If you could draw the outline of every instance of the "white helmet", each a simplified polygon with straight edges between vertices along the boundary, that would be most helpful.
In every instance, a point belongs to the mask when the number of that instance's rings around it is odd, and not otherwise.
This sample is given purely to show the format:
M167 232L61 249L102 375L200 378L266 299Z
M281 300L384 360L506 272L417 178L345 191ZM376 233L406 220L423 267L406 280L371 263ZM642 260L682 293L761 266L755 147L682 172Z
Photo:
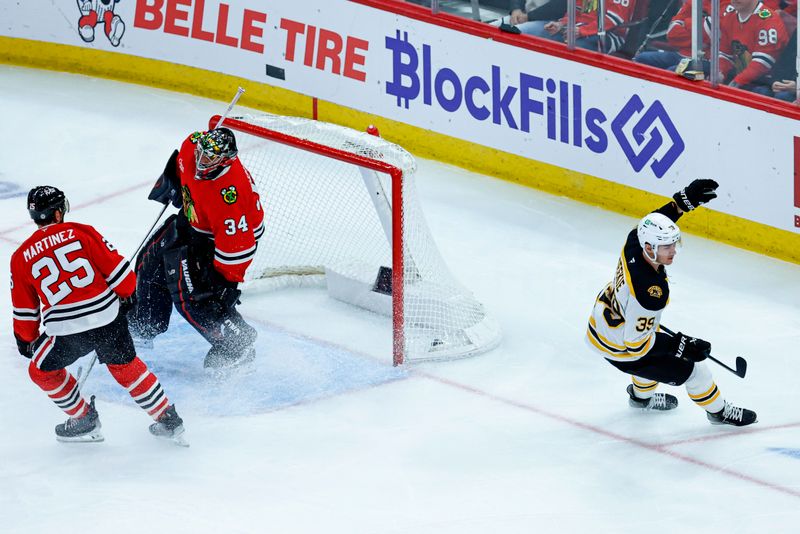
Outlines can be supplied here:
M657 264L658 246L663 245L668 246L674 243L680 244L681 240L681 235L680 230L676 223L663 214L654 212L644 217L639 223L637 230L637 237L642 248L649 259ZM652 257L647 253L645 246L648 242L654 251Z

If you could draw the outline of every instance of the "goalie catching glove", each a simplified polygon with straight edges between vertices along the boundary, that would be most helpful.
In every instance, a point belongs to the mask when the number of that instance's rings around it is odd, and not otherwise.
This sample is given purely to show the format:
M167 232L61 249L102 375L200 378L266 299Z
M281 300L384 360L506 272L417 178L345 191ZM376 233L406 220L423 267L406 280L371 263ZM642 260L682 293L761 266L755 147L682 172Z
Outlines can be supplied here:
M675 341L675 357L682 358L695 362L699 362L704 360L710 355L711 347L710 343L702 339L690 337L679 332L677 332L674 337Z
M673 199L678 207L685 212L691 211L712 200L717 197L716 190L720 185L715 181L710 179L696 179L687 186L673 195Z
M181 207L182 203L182 197L179 177L178 177L176 164L178 156L178 150L175 150L170 157L163 172L157 180L147 198L165 205L171 203L175 207Z

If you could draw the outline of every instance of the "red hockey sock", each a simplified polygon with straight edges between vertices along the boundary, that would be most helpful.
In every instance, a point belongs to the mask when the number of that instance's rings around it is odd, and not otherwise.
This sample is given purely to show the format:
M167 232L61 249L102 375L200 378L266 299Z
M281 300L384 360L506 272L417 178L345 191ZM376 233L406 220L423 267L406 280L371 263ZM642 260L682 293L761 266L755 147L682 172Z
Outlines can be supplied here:
M110 372L117 382L126 389L137 404L156 420L160 417L169 405L169 401L159 382L158 378L152 373L141 359L135 357L132 361L126 364L116 365L111 364L107 365Z
M88 410L88 405L82 397L78 388L76 379L64 369L53 371L43 371L31 363L29 366L29 374L33 382L43 390L57 406L65 412L69 417L80 417L86 414Z

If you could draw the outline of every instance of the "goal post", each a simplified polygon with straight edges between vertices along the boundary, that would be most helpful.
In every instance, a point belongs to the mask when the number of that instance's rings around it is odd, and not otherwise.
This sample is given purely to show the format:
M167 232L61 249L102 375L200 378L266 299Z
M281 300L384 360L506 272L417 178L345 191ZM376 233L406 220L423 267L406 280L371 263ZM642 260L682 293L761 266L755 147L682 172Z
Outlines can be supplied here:
M424 218L415 185L416 161L406 150L379 137L337 125L301 118L261 114L226 117L222 125L235 131L240 159L252 176L265 211L265 230L246 278L246 284L274 287L317 284L326 286L332 297L392 318L394 365L415 361L452 359L475 355L495 347L500 341L500 327L468 290L454 279L437 249ZM210 118L209 127L215 126L219 115Z

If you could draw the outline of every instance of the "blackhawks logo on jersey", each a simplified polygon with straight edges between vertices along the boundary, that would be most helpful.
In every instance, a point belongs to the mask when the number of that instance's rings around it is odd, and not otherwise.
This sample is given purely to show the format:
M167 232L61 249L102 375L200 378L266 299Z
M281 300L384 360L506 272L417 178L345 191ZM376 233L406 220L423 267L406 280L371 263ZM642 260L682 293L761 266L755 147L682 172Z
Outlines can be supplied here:
M221 194L224 202L230 205L235 203L238 198L238 194L234 185L226 188L221 189Z
M198 220L195 210L194 206L194 202L191 196L189 188L184 184L181 189L182 191L183 205L183 209L185 214L187 218L190 222L197 222Z

